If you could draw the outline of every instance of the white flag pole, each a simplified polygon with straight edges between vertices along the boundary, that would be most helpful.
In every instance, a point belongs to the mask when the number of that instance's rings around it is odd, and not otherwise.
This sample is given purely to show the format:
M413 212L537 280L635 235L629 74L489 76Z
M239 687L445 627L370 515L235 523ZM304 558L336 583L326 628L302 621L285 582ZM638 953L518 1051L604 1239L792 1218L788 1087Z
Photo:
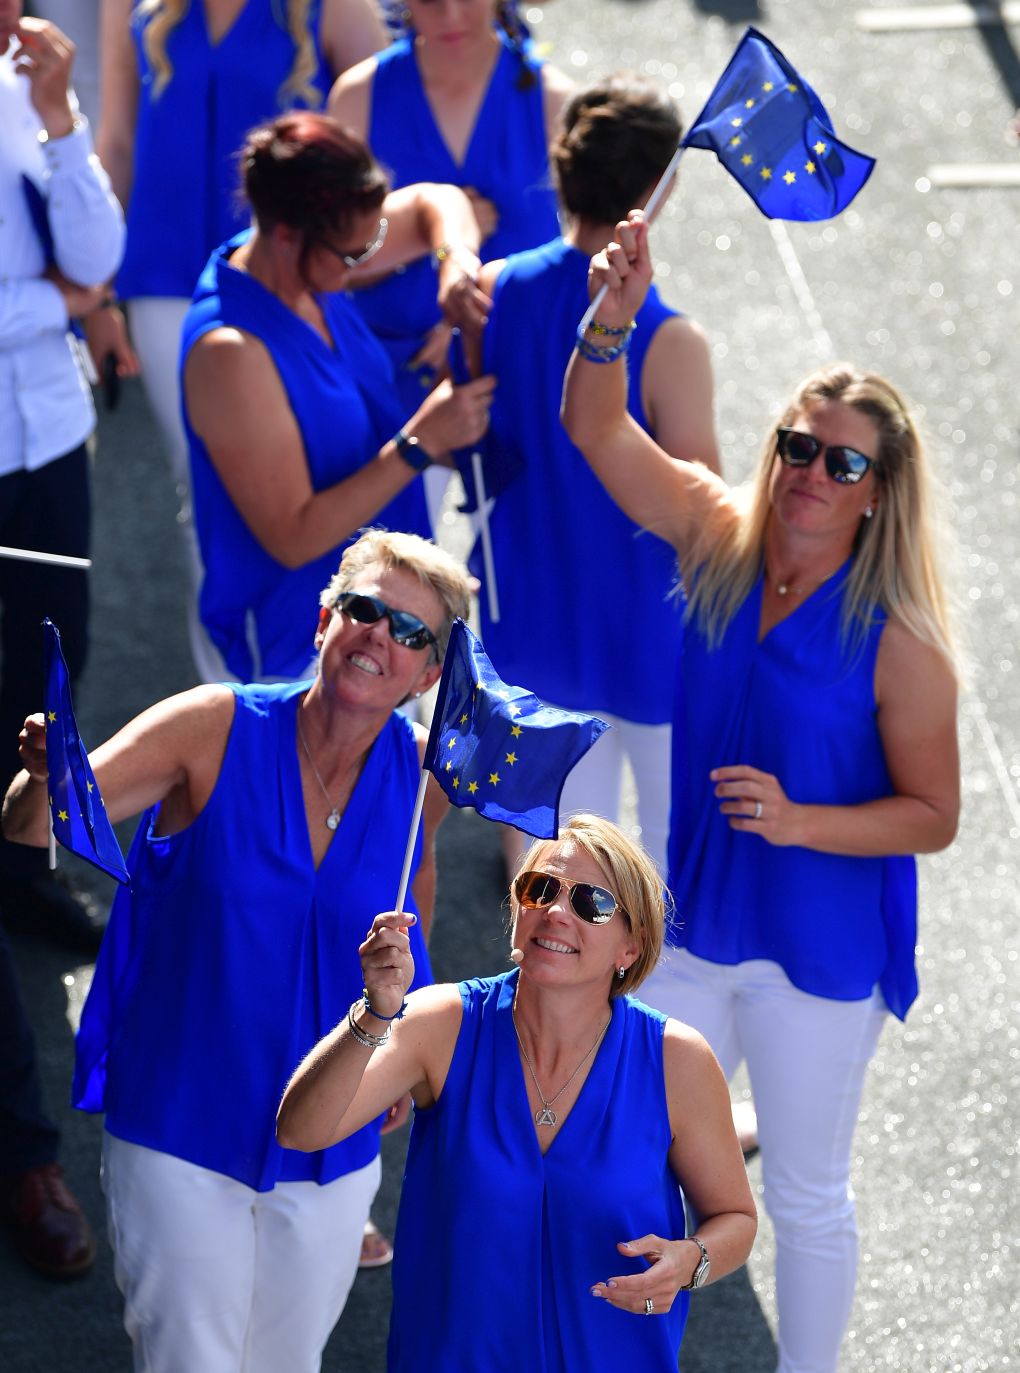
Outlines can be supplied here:
M91 568L92 564L91 559L5 546L0 546L0 557L4 557L9 559L85 569Z
M487 508L487 499L480 451L474 450L471 455L472 469L475 484L482 552L490 619L497 624L500 619L499 602Z
M668 185L675 174L681 157L685 149L682 143L677 149L649 197L644 208L644 216L647 223L652 223L664 199ZM603 285L592 301L582 320L579 332L586 330L591 324L608 291L608 286Z
M403 865L395 907L396 913L402 913L409 882L410 871L418 829L421 818L427 784L430 773L423 768L421 774Z
M56 849L56 843L52 818L52 811L50 811L48 817L48 870L53 871L57 868Z

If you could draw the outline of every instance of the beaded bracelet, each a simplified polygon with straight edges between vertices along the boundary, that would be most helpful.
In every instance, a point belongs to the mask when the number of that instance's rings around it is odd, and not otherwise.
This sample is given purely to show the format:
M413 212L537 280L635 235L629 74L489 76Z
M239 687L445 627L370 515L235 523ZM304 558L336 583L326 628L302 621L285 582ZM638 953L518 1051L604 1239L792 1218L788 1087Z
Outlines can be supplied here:
M603 324L598 319L594 319L588 327L595 336L603 336L622 337L629 334L636 326L636 321L632 320L626 325L619 328Z
M359 1000L354 1002L349 1009L347 1018L349 1030L356 1041L363 1046L373 1050L383 1046L388 1042L392 1028L388 1025L383 1035L377 1036L361 1029L355 1022L353 1018L355 1009L360 1009L363 1003Z
M377 1019L385 1022L389 1022L403 1018L407 1007L407 1002L405 997L400 1008L394 1015L388 1017L383 1015L374 1009L371 1004L367 987L363 989L363 1000L366 1011L371 1014Z
M577 335L576 348L581 357L588 361L599 364L611 364L627 353L632 336L630 332L615 346L600 348L590 343L584 336L583 331L579 330Z

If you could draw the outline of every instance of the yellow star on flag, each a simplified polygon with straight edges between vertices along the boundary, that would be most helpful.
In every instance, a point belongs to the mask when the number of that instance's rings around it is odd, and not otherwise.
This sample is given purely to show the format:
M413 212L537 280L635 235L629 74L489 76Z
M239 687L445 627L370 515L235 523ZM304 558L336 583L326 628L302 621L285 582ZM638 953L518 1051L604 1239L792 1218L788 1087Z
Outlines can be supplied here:
M69 819L68 812L62 809L58 811L58 819L65 822Z
M739 145L741 141L740 135L736 135L730 139L730 146L735 147Z
M814 174L816 170L816 165L813 161L809 159L805 164L805 170L810 174Z
M745 108L750 109L754 107L755 103L754 98L750 98L745 101Z
M762 179L767 181L773 178L771 169L767 167L763 167L760 172L760 175Z
M499 783L500 779L499 774L495 772L489 773L489 784L495 785Z
M774 83L770 81L766 81L762 86L762 90L765 92L771 92L774 88Z
M787 89L789 92L796 93L798 89L797 85L792 83L787 84Z
M452 761L448 760L445 765L445 770L448 772L452 770Z
M522 713L522 708L516 705L512 705L508 707L508 712L511 718L515 718Z
M451 737L448 741L448 748L451 749L455 748L456 740L455 735Z
M47 717L48 723L55 723L57 718L55 711L49 711Z
M94 785L90 780L86 782L88 792L91 793L94 789Z
M511 733L512 737L517 738L521 737L522 733L522 729L520 726L514 725L511 728Z
M784 174L783 178L787 185L791 185L795 183L796 179L796 174L791 169Z
M512 766L517 762L517 756L515 752L511 751L505 755L505 761Z
M753 161L752 155L748 154L744 154L741 159L743 165L748 166L752 165Z
M743 122L743 118L739 117L734 117L731 121L731 125L734 127L741 127Z
M813 151L820 156L826 152L827 148L827 144L820 140L813 145Z
M478 789L478 784L472 780L468 785L468 790L470 794L476 793Z
M460 784L459 777L455 776L452 780L452 785L455 789L459 789Z
M464 724L468 722L469 716L465 711L460 717L460 724Z

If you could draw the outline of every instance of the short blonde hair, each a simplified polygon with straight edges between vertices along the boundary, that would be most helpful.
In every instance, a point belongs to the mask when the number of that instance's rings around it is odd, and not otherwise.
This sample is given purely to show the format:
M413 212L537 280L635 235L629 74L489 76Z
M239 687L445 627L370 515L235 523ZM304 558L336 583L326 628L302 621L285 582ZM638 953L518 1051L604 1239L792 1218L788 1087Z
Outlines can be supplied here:
M542 860L558 847L571 841L584 851L604 872L612 890L626 915L630 929L640 945L638 957L621 978L613 976L609 996L618 996L636 990L657 965L661 955L665 933L667 901L672 910L672 901L652 860L644 848L609 819L582 812L561 825L557 839L539 839L532 843L520 863L519 872L541 867ZM511 891L511 912L516 923L519 908Z
M443 606L443 621L436 631L438 662L443 660L454 620L459 617L466 620L470 609L471 582L466 568L453 557L430 541L414 534L370 528L344 550L338 570L320 594L320 605L333 610L338 596L350 590L356 578L370 568L405 571L415 576L422 586L435 593Z

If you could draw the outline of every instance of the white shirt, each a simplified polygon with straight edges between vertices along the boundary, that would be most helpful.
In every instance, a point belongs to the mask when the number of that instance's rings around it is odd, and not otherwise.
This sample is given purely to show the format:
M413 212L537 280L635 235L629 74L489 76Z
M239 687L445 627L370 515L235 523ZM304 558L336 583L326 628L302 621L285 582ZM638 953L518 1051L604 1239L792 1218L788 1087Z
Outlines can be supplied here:
M0 476L23 469L34 470L78 447L94 429L95 415L91 394L79 364L62 295L55 285L43 277L46 257L25 198L22 175L28 175L45 198L57 266L67 279L86 286L111 279L121 260L124 244L124 218L104 170L93 152L87 121L66 137L40 143L41 121L31 102L28 81L15 73L11 49L0 61L0 277Z

